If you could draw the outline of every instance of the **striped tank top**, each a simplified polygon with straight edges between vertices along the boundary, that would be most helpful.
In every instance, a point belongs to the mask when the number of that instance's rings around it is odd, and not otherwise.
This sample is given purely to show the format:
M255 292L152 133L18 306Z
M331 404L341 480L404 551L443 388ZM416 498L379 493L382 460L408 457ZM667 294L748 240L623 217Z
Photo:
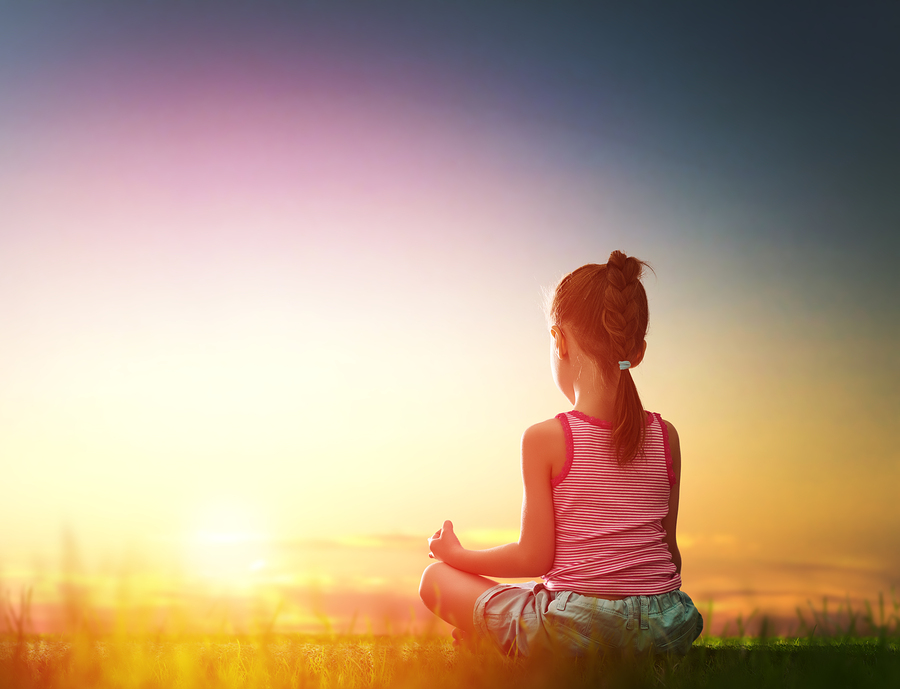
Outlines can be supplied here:
M555 519L555 556L551 570L543 577L545 586L551 590L569 590L602 598L661 594L680 588L681 580L664 539L665 535L661 522L667 514L670 489L675 482L670 453L667 428L659 414L648 413L642 455L623 468L618 465L611 441L611 424L575 411L557 415L565 432L567 458L563 470L551 481Z

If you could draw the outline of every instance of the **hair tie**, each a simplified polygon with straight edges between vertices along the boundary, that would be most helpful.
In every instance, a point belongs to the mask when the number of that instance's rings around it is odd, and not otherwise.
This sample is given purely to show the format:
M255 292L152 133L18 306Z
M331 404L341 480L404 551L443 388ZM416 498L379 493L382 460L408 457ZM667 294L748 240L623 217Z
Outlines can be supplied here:
M629 369L631 365L631 361L618 361L619 367L620 370L625 370Z

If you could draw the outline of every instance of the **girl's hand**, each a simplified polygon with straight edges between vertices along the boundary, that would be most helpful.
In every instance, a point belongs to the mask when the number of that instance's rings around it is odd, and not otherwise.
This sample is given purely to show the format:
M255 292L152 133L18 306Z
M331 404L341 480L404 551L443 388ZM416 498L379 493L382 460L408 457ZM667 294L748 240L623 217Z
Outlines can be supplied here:
M452 521L446 520L441 528L436 531L433 536L428 539L429 549L429 557L449 563L447 558L452 558L453 554L462 549L461 543L453 530Z

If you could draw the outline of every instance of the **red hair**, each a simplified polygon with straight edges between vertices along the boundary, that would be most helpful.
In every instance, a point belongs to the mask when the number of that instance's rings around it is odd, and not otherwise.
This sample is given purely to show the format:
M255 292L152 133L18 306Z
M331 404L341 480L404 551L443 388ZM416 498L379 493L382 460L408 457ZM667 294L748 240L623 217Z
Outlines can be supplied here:
M613 251L605 265L589 264L581 267L561 279L552 294L548 314L552 324L568 328L580 346L600 368L602 375L608 380L618 378L612 423L612 441L620 465L628 464L641 453L646 417L630 370L619 370L618 361L628 361L642 353L648 324L649 314L646 293L640 281L646 263L619 251Z

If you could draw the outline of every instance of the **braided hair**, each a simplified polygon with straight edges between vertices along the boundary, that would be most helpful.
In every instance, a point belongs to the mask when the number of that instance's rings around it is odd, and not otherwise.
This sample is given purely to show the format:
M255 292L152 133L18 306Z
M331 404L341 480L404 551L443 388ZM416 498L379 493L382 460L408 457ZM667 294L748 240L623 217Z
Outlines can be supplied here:
M613 250L606 265L588 264L563 277L552 294L548 314L552 324L565 326L572 331L579 345L598 366L605 380L618 380L612 422L612 442L620 465L625 466L642 452L646 416L630 371L620 370L619 361L626 361L641 353L647 330L649 314L646 293L640 281L646 262Z

